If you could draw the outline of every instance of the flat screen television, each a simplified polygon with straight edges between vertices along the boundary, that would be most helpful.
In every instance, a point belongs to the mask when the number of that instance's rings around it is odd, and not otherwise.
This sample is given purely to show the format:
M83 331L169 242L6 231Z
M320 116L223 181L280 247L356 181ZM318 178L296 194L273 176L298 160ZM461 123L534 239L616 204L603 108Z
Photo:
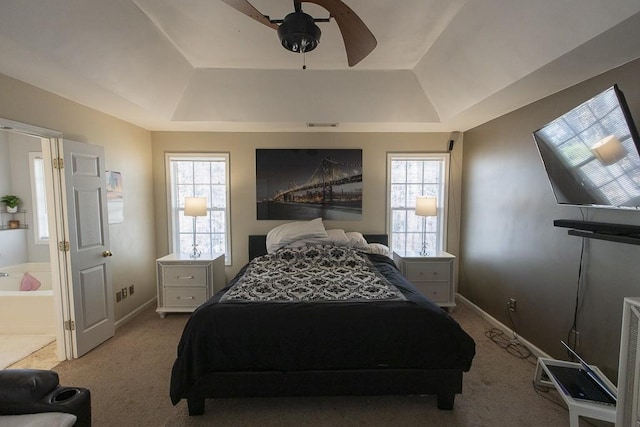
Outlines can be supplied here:
M537 130L533 134L537 146L557 202L562 205L587 206L617 208L640 209L640 139L623 94L616 84Z

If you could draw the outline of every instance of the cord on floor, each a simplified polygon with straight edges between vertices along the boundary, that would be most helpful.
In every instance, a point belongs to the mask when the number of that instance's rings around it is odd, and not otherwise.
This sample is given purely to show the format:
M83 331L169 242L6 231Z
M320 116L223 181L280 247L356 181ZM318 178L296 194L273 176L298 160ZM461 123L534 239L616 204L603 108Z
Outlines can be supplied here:
M497 328L493 328L485 332L485 335L497 345L512 355L522 359L528 359L532 356L532 352L515 337L514 338L510 338L501 330Z
M513 333L513 337L510 337L500 329L495 327L485 332L485 336L486 336L497 345L515 357L525 359L535 366L537 362L530 359L533 355L531 351L523 344L519 341L516 327L512 317L511 313L507 308L506 313L510 321Z

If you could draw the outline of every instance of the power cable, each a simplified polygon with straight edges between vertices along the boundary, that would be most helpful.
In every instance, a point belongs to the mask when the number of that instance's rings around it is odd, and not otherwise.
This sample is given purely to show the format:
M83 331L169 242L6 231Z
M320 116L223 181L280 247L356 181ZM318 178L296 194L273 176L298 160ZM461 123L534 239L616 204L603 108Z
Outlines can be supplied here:
M573 351L576 351L578 346L578 316L580 300L580 295L582 287L583 277L583 273L584 255L586 243L586 240L583 236L581 243L581 249L580 253L576 288L575 299L575 303L573 317L573 322L567 334L567 342ZM568 350L567 352L569 359L573 361L574 359L573 355ZM580 209L582 220L585 221L584 211Z

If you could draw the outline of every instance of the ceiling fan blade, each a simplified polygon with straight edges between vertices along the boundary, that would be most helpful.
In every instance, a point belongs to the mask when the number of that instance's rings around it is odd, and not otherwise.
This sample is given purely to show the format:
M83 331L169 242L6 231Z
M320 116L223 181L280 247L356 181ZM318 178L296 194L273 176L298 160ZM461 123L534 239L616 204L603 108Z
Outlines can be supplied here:
M246 0L221 0L225 3L244 14L265 25L274 29L278 28L277 24L273 23Z
M377 44L377 40L368 28L355 12L340 0L294 0L294 3L300 3L304 2L316 4L326 9L335 20L341 32L344 41L349 67L354 66L371 53Z

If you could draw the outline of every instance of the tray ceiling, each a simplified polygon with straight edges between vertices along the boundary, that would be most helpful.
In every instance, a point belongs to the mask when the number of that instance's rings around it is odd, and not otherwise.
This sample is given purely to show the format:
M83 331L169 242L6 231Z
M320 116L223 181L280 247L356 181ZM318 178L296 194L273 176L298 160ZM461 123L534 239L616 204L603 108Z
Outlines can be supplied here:
M509 1L495 0L407 0L400 3L377 0L344 0L367 25L379 41L375 51L354 67L348 68L341 35L334 21L318 24L323 34L318 48L303 56L282 49L275 31L247 17L218 0L43 0L39 1L3 0L0 4L0 72L151 130L285 131L307 129L307 123L337 123L340 131L463 131L612 68L640 57L640 3L636 0ZM282 18L294 8L291 0L252 0L254 7L272 18ZM328 12L315 4L303 3L303 10L315 17L328 17Z

